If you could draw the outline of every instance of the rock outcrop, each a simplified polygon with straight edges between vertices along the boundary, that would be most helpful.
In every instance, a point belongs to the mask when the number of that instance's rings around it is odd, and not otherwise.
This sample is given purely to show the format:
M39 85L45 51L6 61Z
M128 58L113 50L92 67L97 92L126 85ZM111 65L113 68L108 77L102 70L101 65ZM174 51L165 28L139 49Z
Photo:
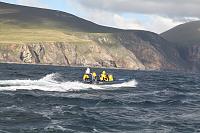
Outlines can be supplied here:
M6 47L2 49L6 52L0 56L0 61L3 62L29 63L34 64L51 64L55 65L76 66L85 66L106 67L131 68L134 69L145 69L145 68L135 56L134 54L122 47L121 50L125 52L129 52L129 53L121 55L112 51L109 51L109 49L104 48L98 45L98 43L86 44L86 46L85 46L78 44L72 44L61 42L45 43L39 42L41 43L36 43L20 44L22 45L16 44L7 44L3 46L7 46ZM13 49L12 48L13 46L17 49ZM1 49L0 49L1 52L3 50ZM20 49L17 51L15 50Z
M169 55L160 45L165 42L165 40L155 41L156 42L145 40L139 35L135 32L131 32L127 33L122 31L121 33L105 34L106 33L92 34L86 34L83 36L78 36L82 39L90 40L89 43L82 44L77 43L63 42L37 42L31 43L31 42L19 44L1 44L0 51L6 51L0 57L0 61L3 62L29 63L36 64L50 64L54 65L77 66L107 67L124 68L139 70L158 70L173 69L175 70L182 69L181 65L174 61L181 61L179 54L175 49L166 47L165 50L170 49L174 53ZM148 34L154 37L158 35L149 32L145 32L144 34Z

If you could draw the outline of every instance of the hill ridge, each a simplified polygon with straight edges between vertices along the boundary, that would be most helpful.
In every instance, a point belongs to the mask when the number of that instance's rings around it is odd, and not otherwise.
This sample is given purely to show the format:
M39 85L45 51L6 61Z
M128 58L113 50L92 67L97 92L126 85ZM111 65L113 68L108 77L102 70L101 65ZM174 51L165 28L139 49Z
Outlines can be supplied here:
M181 55L180 51L171 43L159 35L150 31L136 30L126 30L103 26L94 23L71 14L56 10L52 10L39 8L6 4L6 6L0 2L0 27L2 27L0 30L0 62L32 63L35 64L48 64L72 66L85 66L108 67L127 68L137 70L186 70L190 71L191 68ZM11 13L7 12L11 11Z

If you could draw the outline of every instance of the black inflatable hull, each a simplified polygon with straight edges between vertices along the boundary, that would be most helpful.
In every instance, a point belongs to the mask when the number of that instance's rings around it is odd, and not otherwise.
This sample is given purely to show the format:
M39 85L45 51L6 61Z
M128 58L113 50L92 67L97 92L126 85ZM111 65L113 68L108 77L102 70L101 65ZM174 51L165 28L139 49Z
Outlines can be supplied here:
M83 83L87 84L91 84L102 85L108 85L116 83L113 81L83 81Z

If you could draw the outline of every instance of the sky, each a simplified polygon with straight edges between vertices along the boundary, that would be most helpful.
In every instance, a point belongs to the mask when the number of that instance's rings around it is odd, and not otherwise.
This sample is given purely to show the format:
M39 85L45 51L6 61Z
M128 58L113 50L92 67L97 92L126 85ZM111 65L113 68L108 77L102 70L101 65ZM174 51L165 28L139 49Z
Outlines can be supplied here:
M10 3L29 6L36 7L46 8L51 9L58 10L73 14L77 16L88 20L101 25L119 28L123 29L146 30L151 31L157 33L161 33L166 31L180 24L191 21L195 21L200 19L200 0L0 0L0 1Z

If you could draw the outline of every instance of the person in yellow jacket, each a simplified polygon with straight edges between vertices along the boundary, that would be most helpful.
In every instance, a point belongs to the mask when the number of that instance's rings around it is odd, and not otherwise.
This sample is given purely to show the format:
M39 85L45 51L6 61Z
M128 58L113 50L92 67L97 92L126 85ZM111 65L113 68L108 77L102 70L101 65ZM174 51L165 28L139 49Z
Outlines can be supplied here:
M83 81L86 81L90 79L89 75L88 74L84 74L83 77Z
M97 81L97 76L96 72L92 72L92 79L93 81Z
M86 81L90 79L90 68L87 68L84 75L83 76L83 81Z
M114 81L113 76L114 75L108 74L109 81Z
M101 75L100 76L100 81L109 81L109 79L106 73L106 71L103 71Z

